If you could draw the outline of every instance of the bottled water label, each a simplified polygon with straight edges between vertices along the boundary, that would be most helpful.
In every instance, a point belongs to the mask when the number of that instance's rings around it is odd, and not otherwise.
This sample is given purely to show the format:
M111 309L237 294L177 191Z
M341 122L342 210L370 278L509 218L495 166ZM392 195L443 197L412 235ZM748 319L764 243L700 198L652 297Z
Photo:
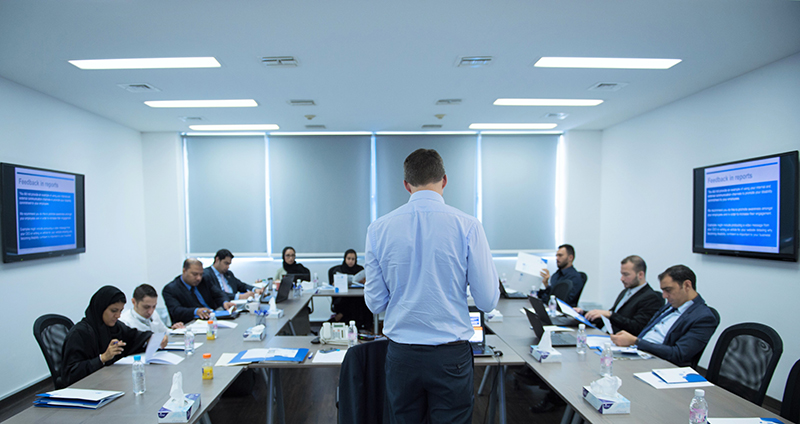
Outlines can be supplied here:
M707 411L703 408L690 408L690 424L705 424L707 421Z

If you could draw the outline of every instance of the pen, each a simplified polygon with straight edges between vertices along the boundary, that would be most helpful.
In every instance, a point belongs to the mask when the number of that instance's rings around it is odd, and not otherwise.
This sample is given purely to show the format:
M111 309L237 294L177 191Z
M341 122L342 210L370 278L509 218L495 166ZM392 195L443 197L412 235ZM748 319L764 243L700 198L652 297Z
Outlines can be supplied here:
M232 305L228 310L229 313L232 314L235 307L235 305Z

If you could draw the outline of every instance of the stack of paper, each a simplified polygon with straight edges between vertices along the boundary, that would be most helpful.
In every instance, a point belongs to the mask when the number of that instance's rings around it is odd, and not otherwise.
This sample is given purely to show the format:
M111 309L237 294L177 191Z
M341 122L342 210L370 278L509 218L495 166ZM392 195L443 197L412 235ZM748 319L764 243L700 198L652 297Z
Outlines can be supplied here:
M710 386L714 385L698 374L691 367L684 367L682 368L655 369L650 372L635 373L634 376L658 389L679 388L696 388Z
M185 349L185 345L183 341L179 341L181 342L170 342L162 349L160 350L173 351L184 351ZM196 350L201 346L204 344L201 342L197 342L195 341L194 345L194 349Z
M270 348L266 349L252 349L241 351L228 362L231 364L253 363L257 362L272 361L302 362L308 354L309 349L303 348L296 349L286 348Z
M319 350L313 359L312 363L338 364L342 363L347 352L347 349L333 349L329 350Z
M775 418L759 418L708 418L707 421L708 424L783 424L783 421Z
M145 364L164 364L175 365L181 362L185 358L172 353L163 351L159 352L160 344L163 339L165 333L154 333L149 340L143 360ZM129 365L134 363L133 354L116 361L114 365Z
M107 391L80 389L73 389L67 388L36 395L37 399L33 403L35 406L42 407L84 408L89 409L97 409L118 398L124 395L124 392L118 391Z

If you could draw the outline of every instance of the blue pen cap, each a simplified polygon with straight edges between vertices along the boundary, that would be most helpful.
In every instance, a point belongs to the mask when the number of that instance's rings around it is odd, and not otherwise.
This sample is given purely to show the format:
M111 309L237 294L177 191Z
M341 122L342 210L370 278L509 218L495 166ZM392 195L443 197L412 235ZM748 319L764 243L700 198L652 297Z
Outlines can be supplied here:
M134 361L138 361L141 360L141 356L139 355L135 355L134 357Z

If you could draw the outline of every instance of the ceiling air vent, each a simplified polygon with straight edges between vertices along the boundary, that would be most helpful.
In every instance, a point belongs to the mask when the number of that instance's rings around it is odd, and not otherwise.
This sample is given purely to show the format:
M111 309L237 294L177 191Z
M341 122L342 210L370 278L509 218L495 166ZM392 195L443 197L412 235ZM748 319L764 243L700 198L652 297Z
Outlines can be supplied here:
M261 60L264 65L270 67L298 67L298 62L294 57L290 56L278 56L276 57L262 57Z
M593 91L617 91L624 87L628 85L627 83L609 82L600 82L590 87L588 90Z
M462 99L440 99L434 104L439 105L460 105L462 101Z
M565 119L568 115L567 113L549 113L545 115L544 114L544 118L556 119L561 120Z
M473 67L471 68L487 66L492 65L493 59L491 56L465 56L463 57L459 57L457 64L458 67Z
M441 129L443 126L439 124L424 124L426 125L422 125L422 129Z
M188 116L182 116L184 117L179 117L180 120L184 122L197 122L206 120L203 117L199 117L195 116L196 117Z
M305 125L305 128L311 130L322 130L326 129L326 126L324 125Z
M156 92L160 92L161 90L147 83L136 83L132 84L118 84L119 87L133 93Z
M288 103L293 106L315 106L316 104L314 100L289 100Z

